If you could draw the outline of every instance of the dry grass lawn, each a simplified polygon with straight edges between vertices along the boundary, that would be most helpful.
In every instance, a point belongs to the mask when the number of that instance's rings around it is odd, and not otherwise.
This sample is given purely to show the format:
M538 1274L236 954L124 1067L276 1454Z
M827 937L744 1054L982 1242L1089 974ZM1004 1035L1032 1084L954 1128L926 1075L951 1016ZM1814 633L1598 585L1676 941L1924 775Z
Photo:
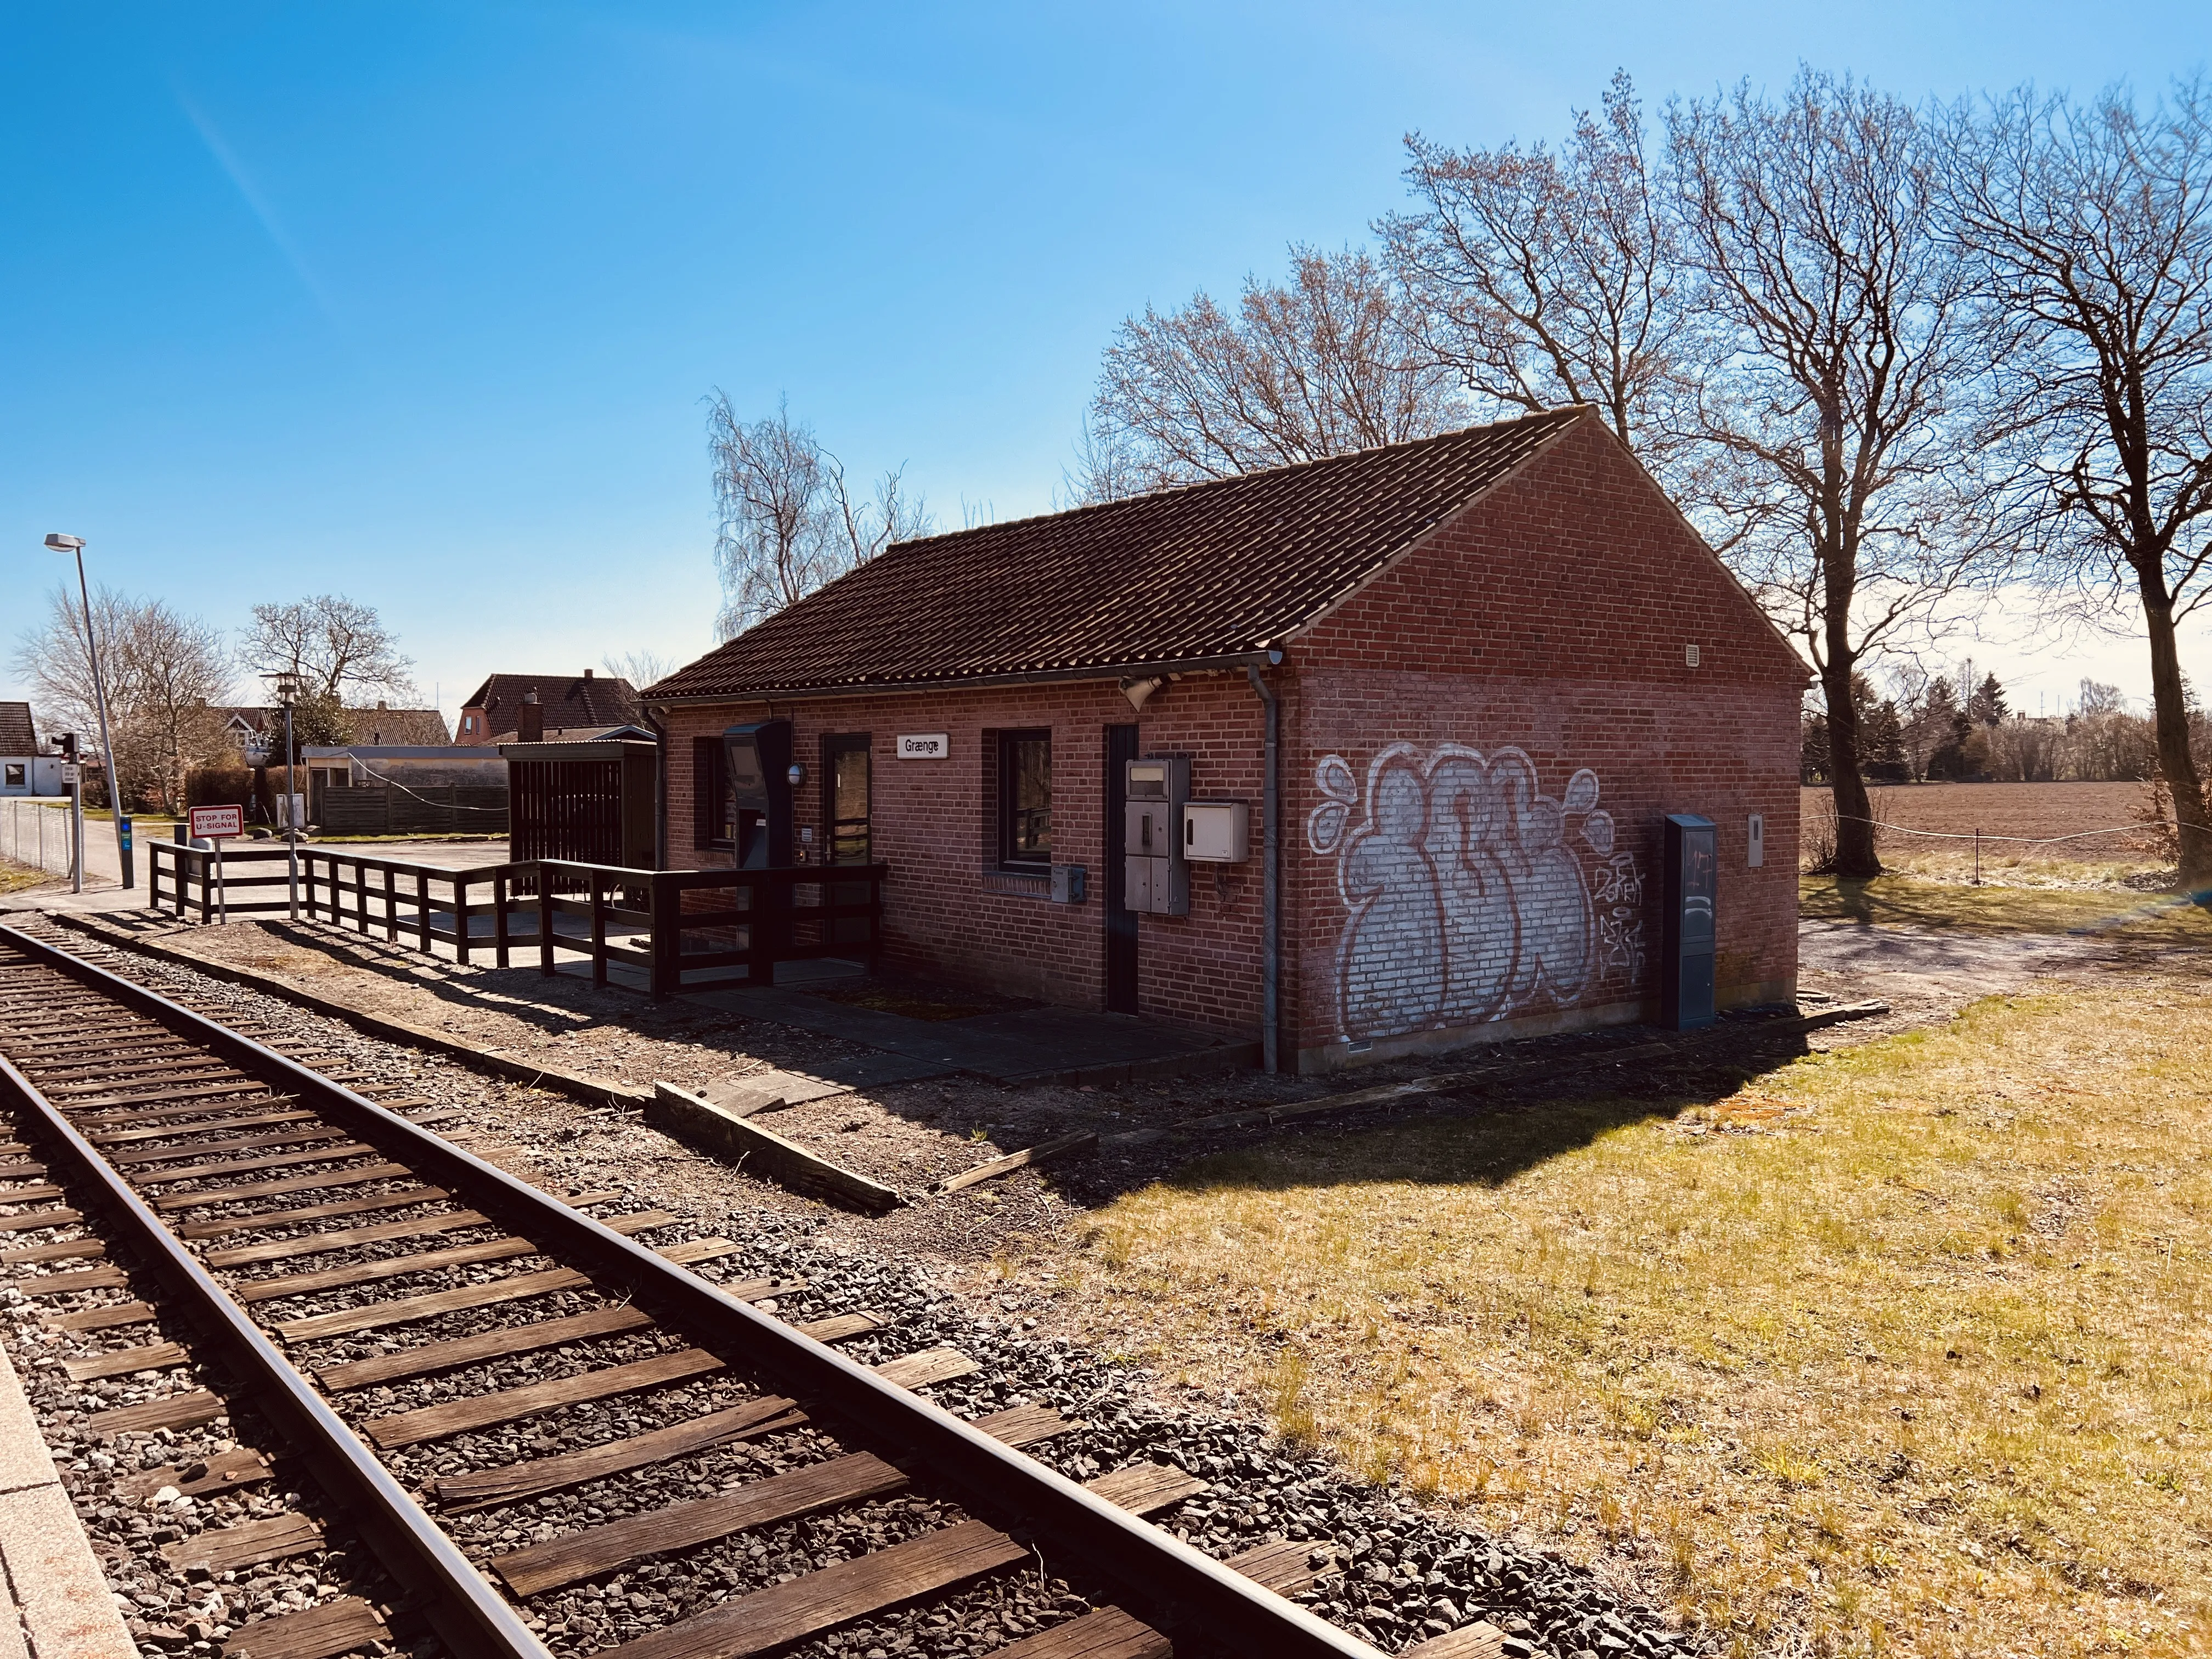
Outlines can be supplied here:
M65 879L31 866L26 866L0 857L0 896Z
M2203 1652L2212 1641L2212 1006L2199 979L2117 981L1976 1005L1945 1028L1805 1058L1704 1104L1588 1100L1476 1119L1440 1118L1346 1139L1286 1139L1246 1155L1217 1158L1112 1204L1055 1265L1067 1310L1101 1345L1136 1351L1174 1378L1238 1391L1366 1474L1395 1475L1491 1528L1516 1526L1577 1556L1624 1561L1726 1652L1955 1655Z
M1986 933L2077 933L2135 944L2212 945L2212 910L2167 893L1987 884L1978 886L1893 874L1866 880L1808 875L1800 877L1801 915L1808 918L1854 920L1875 924Z

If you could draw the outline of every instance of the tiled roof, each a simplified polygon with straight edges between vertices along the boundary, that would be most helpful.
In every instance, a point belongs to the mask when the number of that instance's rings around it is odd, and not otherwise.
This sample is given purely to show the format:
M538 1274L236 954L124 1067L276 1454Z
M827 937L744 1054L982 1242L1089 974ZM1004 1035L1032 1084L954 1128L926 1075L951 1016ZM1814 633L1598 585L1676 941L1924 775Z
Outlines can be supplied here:
M494 732L515 730L517 711L527 694L534 691L544 710L544 720L546 729L602 728L634 720L640 712L638 691L624 678L599 675L580 676L493 673L463 705L484 708L488 725Z
M26 702L0 702L0 754L15 757L36 755L37 745L31 706Z
M647 690L652 701L723 698L764 692L953 682L1003 675L1198 662L1268 649L1376 573L1389 559L1589 411L1572 408L1075 510L900 544Z
M441 713L434 709L416 709L375 707L346 708L343 715L356 744L370 746L442 746L449 744L452 738Z

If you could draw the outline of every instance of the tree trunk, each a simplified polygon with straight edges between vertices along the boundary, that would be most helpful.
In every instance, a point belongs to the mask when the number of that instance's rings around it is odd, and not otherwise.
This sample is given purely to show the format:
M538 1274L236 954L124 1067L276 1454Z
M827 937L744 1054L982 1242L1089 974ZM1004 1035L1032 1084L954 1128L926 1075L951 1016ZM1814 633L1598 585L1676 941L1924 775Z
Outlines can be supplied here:
M1832 638L1822 682L1827 708L1830 749L1829 773L1837 818L1835 872L1839 877L1864 879L1882 873L1875 850L1870 804L1861 768L1861 736L1851 686L1856 658L1847 652L1837 653Z
M2172 798L2179 847L2179 887L2198 896L2199 902L2212 905L2212 826L2208 823L2203 787L2191 750L2188 717L2170 600L2146 580L2143 592L2145 617L2151 650L2153 692L2159 765Z

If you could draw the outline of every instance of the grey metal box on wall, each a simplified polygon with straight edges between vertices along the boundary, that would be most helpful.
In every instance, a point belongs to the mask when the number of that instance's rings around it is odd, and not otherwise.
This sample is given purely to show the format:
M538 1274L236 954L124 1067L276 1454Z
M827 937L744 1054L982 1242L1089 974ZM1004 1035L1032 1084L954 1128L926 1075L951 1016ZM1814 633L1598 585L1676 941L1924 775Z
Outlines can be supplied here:
M1181 810L1188 795L1189 761L1184 757L1152 756L1125 763L1126 807L1124 823L1125 908L1139 913L1179 916L1188 914L1188 871L1181 846Z
M1246 802L1232 800L1186 801L1182 810L1183 835L1182 840L1182 854L1189 860L1209 862L1245 862L1249 857L1249 810Z

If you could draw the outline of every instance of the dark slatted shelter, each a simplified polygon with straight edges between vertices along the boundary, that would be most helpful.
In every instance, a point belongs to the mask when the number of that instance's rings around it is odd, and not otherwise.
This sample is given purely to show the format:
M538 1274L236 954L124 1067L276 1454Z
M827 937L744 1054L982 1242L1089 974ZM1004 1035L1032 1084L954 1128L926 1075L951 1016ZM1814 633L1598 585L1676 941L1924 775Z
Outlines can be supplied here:
M656 745L635 740L592 740L574 743L507 744L499 747L509 767L510 859L514 860L556 859L633 869L655 867Z

